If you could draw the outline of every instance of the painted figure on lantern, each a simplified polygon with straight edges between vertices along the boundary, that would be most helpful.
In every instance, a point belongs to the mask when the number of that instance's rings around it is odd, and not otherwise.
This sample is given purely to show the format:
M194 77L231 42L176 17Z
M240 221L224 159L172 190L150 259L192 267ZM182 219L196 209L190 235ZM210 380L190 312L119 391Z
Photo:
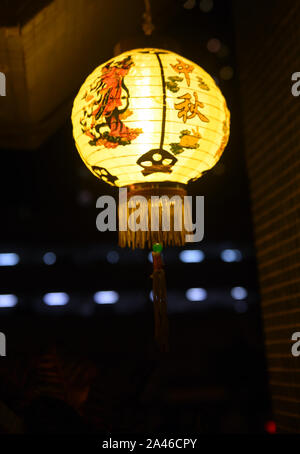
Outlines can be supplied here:
M130 128L124 124L123 120L133 113L128 109L129 103L129 92L124 82L124 78L128 73L134 64L130 56L129 56L118 62L110 62L102 68L102 73L90 87L90 92L82 98L89 103L83 113L83 117L80 121L82 128L82 132L91 138L90 145L103 145L107 148L115 148L120 145L128 145L143 131L138 128ZM126 99L126 103L124 107L122 106L124 97ZM102 127L107 129L101 132ZM121 93L125 92L125 96Z

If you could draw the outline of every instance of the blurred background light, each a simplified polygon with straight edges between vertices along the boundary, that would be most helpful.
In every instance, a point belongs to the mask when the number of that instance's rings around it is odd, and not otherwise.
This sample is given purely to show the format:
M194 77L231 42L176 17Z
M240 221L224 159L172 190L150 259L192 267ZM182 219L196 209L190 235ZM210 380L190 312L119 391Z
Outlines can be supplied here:
M180 261L184 262L185 263L198 263L203 261L205 257L203 251L199 250L183 250L185 251L181 251L179 255Z
M148 259L150 263L154 263L153 262L152 252L149 252L148 255Z
M210 52L215 53L219 52L221 48L221 44L220 40L219 40L215 38L211 38L207 43L207 48Z
M224 249L221 253L221 259L225 262L229 263L234 262L238 262L242 260L242 256L241 252L237 249Z
M80 206L87 206L91 205L92 201L93 201L93 197L90 191L83 189L78 193L77 200Z
M248 294L247 290L243 287L237 286L238 287L233 287L231 290L231 294L232 298L237 300L241 300L245 299L248 295Z
M112 264L118 263L119 261L119 253L116 251L110 251L108 252L106 257L108 262Z
M186 298L190 301L204 301L207 297L207 291L203 288L191 288L186 291Z
M56 261L56 254L52 252L46 252L43 256L43 260L46 265L53 265Z
M234 306L235 311L238 313L243 313L247 312L248 308L248 304L244 301L237 301Z
M212 10L214 5L213 0L200 0L199 7L202 12L210 12Z
M113 304L117 302L119 300L119 296L118 292L114 291L99 291L94 294L94 299L95 303L100 304Z
M9 307L13 307L17 304L18 300L17 296L13 294L0 294L0 308Z
M224 58L228 56L230 52L228 47L226 45L222 44L221 45L220 49L217 52L217 56L221 58Z
M77 170L80 178L84 180L89 180L90 176L89 170L85 167L80 166Z
M270 434L275 434L276 432L276 423L274 421L270 420L271 421L267 421L265 425L265 431Z
M69 296L67 293L61 292L50 292L52 293L47 293L43 296L43 300L46 305L51 306L61 306L66 305L69 301Z
M20 260L20 258L18 254L14 253L0 253L0 266L13 266L18 264Z
M187 0L183 5L184 8L190 10L188 9L192 9L194 8L196 4L196 0Z
M232 67L230 66L225 66L221 68L220 73L220 77L224 80L228 80L232 79L233 75L234 72Z

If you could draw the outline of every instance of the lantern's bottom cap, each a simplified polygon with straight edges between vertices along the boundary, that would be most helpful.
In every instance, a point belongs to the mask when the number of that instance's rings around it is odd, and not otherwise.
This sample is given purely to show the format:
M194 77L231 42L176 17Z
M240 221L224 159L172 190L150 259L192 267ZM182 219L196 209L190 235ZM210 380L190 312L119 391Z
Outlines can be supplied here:
M184 197L187 195L184 185L175 183L166 182L164 183L138 184L132 185L127 187L127 196L126 200L121 200L119 204L119 244L121 247L142 248L147 248L151 249L154 243L160 243L166 246L183 246L185 243L187 219L191 220L190 206L185 205Z

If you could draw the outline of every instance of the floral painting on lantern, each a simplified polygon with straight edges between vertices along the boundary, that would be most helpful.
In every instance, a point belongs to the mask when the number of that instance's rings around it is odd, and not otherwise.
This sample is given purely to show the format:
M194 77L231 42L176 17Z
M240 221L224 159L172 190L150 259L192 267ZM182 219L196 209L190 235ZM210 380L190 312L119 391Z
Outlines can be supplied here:
M102 68L102 73L90 86L89 90L85 93L83 98L87 103L83 110L83 116L80 120L82 132L90 138L89 144L92 146L98 146L102 145L106 148L115 148L120 145L124 146L130 144L132 140L136 139L143 130L138 128L130 128L123 122L133 113L129 108L129 91L124 82L124 78L129 72L134 63L130 55L118 62L110 62ZM126 100L124 105L124 99Z
M186 149L195 149L199 147L199 141L201 137L201 135L199 132L198 127L197 130L193 129L192 132L189 130L182 130L179 137L180 141L180 142L175 143L171 143L170 146L171 150L175 155L181 153Z

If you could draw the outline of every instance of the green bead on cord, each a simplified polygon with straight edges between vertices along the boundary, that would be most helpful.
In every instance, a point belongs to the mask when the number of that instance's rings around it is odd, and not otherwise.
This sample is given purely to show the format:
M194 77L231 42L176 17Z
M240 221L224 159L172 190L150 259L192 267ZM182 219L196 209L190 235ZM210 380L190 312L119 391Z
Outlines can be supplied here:
M160 243L154 243L152 248L153 250L153 252L160 253L162 252L163 248L162 244Z

